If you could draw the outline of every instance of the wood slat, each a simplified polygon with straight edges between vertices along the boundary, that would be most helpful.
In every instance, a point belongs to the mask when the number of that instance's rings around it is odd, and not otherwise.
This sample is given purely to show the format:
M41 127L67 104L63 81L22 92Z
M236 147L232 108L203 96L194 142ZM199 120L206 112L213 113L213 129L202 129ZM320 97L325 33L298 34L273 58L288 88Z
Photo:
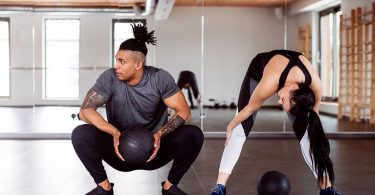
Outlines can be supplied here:
M374 24L372 24L372 53L373 51L372 58L372 62L371 81L371 98L370 115L371 113L370 123L373 124L375 123L375 56L374 58L375 54L375 24ZM375 22L375 14L372 14L372 19L373 23ZM372 10L375 10L375 3L373 3L372 6Z
M344 71L341 71L345 68L342 66L346 65L342 63L339 64L340 69L339 74L340 79L339 84L339 89L338 106L338 116L337 114L338 119L342 119L343 117L343 110L342 108L344 104L343 97L344 93L343 92L343 84L342 80L344 77ZM343 24L343 15L341 15L340 18L340 44L344 43L343 42L344 33L344 29L342 28ZM343 47L339 47L339 51L340 57L339 55L340 61L341 62L343 62Z
M362 113L361 114L362 109L363 91L363 56L361 55L363 51L362 48L363 44L357 48L358 57L357 55L357 62L358 60L357 66L357 70L359 71L356 71L358 75L357 86L358 86L357 91L357 96L358 94L356 101L357 102L356 107L355 118L356 122L360 122ZM356 11L357 11L357 20L356 20L358 28L357 29L357 43L362 43L363 41L363 34L362 15L362 8L358 7Z
M350 101L350 121L355 121L355 95L354 97L355 91L355 87L354 89L355 83L354 77L355 61L355 55L351 55L351 60L350 58L351 63L350 67L352 71L350 71L351 75L350 76L350 87L351 85L350 92ZM355 39L355 30L354 25L355 27L357 17L356 16L356 12L353 8L351 11L351 30L350 28L351 34L351 38L350 43L351 45L355 45L356 44ZM356 53L354 47L351 47L351 54L352 54Z

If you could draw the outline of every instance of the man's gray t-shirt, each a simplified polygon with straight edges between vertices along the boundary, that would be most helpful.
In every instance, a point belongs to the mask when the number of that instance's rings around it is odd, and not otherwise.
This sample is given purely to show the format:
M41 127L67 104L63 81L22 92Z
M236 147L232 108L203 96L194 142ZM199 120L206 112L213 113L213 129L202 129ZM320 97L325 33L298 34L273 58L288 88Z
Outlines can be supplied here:
M144 74L142 80L137 85L133 86L128 85L127 83L118 79L114 67L103 72L97 80L93 88L93 90L106 99L106 112L108 122L113 125L121 131L129 128L144 127L151 131L156 131L167 122L167 108L163 101L165 99L175 94L180 90L176 84L172 76L164 70L150 66L144 66Z

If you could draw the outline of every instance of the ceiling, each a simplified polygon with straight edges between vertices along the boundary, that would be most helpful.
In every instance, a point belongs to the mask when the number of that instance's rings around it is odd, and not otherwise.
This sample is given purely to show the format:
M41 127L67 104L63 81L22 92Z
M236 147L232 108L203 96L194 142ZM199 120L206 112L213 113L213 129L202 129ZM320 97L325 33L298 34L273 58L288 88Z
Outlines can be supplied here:
M97 8L130 8L136 5L144 6L146 0L0 0L0 7L12 6L19 7L58 7ZM202 6L200 5L209 6L238 6L271 7L275 7L282 6L286 4L290 4L298 0L175 0L174 6Z
M175 6L201 6L202 4L205 6L243 6L264 7L276 7L285 5L285 3L290 4L298 0L175 0Z

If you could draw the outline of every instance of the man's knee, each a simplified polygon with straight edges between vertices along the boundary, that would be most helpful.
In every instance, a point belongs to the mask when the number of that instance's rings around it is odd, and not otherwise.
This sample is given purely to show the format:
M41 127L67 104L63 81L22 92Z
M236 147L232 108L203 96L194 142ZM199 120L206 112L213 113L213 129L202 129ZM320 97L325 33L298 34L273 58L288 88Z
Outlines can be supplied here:
M199 147L199 149L201 148L203 144L204 136L202 131L199 127L192 125L185 125L181 128L184 128L185 132L189 138L189 139L193 144L194 145Z
M74 147L76 147L81 144L86 142L89 138L91 135L92 137L95 132L95 127L91 125L87 124L83 124L78 126L72 131L71 138L72 143Z

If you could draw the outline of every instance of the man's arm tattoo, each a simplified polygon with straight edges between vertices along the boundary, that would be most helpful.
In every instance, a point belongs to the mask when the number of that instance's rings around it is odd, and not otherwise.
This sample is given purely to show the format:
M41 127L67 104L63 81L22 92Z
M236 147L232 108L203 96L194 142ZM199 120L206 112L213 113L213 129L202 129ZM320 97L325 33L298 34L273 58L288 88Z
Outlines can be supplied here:
M161 130L162 136L163 137L168 134L172 132L181 125L185 123L185 120L180 116L179 115L175 115L172 119L168 121L168 123L164 126L163 126Z
M90 89L87 94L81 106L81 109L92 108L96 108L101 106L105 104L106 101L104 97L98 94L92 89Z

